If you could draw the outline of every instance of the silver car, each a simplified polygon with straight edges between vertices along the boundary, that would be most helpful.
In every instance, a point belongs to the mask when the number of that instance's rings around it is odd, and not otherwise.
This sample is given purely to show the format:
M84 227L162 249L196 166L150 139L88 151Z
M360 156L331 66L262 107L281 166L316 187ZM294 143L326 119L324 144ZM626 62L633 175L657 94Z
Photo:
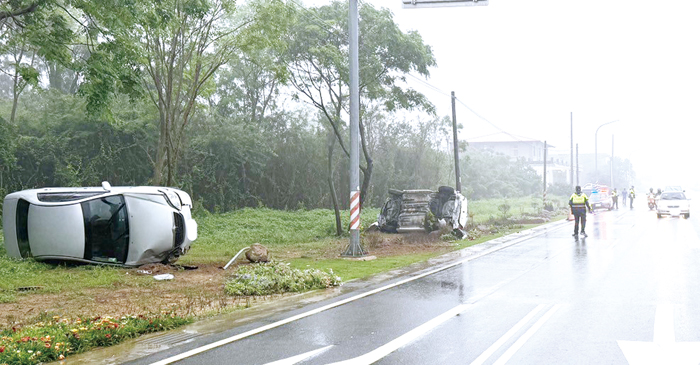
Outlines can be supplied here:
M3 213L3 226L4 240L8 255L17 258L33 257L37 260L66 261L133 266L161 262L166 263L175 261L189 250L191 244L197 237L197 224L191 217L192 200L186 192L174 188L146 186L136 187L112 187L104 181L101 187L67 188L47 188L18 191L7 195L4 200Z
M443 225L452 228L454 233L459 237L465 236L468 217L468 206L466 197L449 186L440 186L437 192L430 190L404 190L390 189L388 198L378 216L377 227L384 232L394 232L403 233L417 231L430 231L438 228ZM437 221L437 227L431 223L431 217Z

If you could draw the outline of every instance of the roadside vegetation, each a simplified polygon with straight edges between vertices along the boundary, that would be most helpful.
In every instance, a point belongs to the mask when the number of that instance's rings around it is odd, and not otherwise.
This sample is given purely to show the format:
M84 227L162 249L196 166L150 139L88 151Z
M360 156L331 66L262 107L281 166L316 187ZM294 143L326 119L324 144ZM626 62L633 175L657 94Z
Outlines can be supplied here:
M363 233L363 244L377 259L366 261L354 261L341 258L340 254L347 243L347 237L334 236L334 217L332 211L319 209L313 210L283 211L267 209L245 209L219 214L199 210L196 217L199 224L200 236L189 253L181 258L181 265L223 265L241 249L258 242L267 247L272 259L270 263L246 264L238 260L217 289L222 296L243 298L244 305L231 306L227 310L250 306L253 297L273 298L275 294L313 290L337 286L348 281L407 266L430 258L536 225L518 223L532 216L558 219L564 216L561 210L545 214L541 201L529 197L513 199L490 199L470 203L471 228L468 238L459 240L448 232L437 232L431 235L422 234L420 240L402 235ZM32 364L63 359L68 355L83 352L99 346L109 346L146 333L170 329L222 311L194 310L190 304L179 304L145 310L134 307L135 313L125 313L118 317L99 312L74 316L47 310L32 318L5 318L5 325L0 332L0 364ZM129 289L135 293L151 291L164 284L153 280L149 275L140 276L132 269L105 266L50 264L27 260L22 261L9 258L0 244L0 303L11 304L21 299L55 293L66 299L83 296L89 290ZM376 220L379 209L364 209L362 216L362 226L366 228ZM556 207L562 207L566 198L554 198L551 203ZM347 212L342 212L344 225L350 220ZM505 203L510 207L506 210L497 208ZM108 302L106 312L113 310Z
M294 2L257 0L233 7L226 1L201 0L192 8L173 1L105 1L71 2L48 0L26 7L26 1L8 2L1 12L15 21L0 23L0 51L6 60L0 80L0 198L13 191L50 186L98 186L105 179L114 186L165 185L187 190L195 201L199 238L175 267L124 268L43 263L10 259L0 244L0 364L45 362L149 332L174 327L203 316L252 305L258 297L275 300L276 293L327 287L385 272L561 217L562 198L538 199L542 181L528 162L460 145L460 168L472 215L467 237L459 240L447 230L420 235L394 235L364 232L363 243L375 260L351 261L338 257L347 244L349 193L346 109L350 98L338 98L347 87L347 38L335 25L347 23L347 1L334 1L320 7L305 7ZM430 100L400 82L409 73L428 77L437 60L418 32L401 32L390 11L360 3L360 32L366 35L359 53L367 72L362 73L361 165L363 209L361 227L368 228L375 220L389 189L434 189L454 182L451 118L438 115ZM220 268L240 250L255 243L268 247L273 263L256 267L239 262L227 272ZM629 162L615 161L617 182L634 175ZM175 281L155 281L152 276L159 270L177 270ZM167 56L151 45L186 42Z

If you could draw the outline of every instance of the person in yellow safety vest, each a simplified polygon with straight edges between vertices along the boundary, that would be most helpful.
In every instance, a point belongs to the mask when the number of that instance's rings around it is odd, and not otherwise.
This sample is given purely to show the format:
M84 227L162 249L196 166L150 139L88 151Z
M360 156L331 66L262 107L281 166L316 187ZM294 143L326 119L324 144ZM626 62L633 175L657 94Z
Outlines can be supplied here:
M592 210L589 203L587 195L581 191L581 187L576 185L575 189L575 193L571 195L569 202L571 208L571 212L574 216L575 223L574 232L572 236L578 237L579 231L579 221L581 225L580 233L585 237L588 235L585 233L586 217L586 209L592 213Z
M612 192L612 201L613 199L612 209L618 209L618 194L616 190L616 188L614 188Z
M630 190L629 191L630 209L634 208L633 207L633 200L635 199L636 195L634 190L634 186L631 186Z

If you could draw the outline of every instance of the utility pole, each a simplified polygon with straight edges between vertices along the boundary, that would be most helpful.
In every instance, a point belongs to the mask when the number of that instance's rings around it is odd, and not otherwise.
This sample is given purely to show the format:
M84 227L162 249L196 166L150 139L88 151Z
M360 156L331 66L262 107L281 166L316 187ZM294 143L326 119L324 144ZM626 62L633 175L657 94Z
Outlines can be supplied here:
M349 23L348 27L349 35L350 107L350 202L350 242L347 249L341 256L361 257L367 254L360 244L360 193L359 170L359 63L358 29L359 27L358 14L358 0L349 0Z
M611 159L610 165L610 176L611 182L610 187L613 188L614 188L614 141L614 133L612 136Z
M570 115L570 125L571 145L571 154L570 177L570 181L572 185L573 188L574 184L574 153L573 148L574 150L573 139L573 112L571 112ZM577 183L578 185L578 180Z
M543 172L543 179L544 183L543 190L543 207L546 203L547 187L547 143L545 139L544 144L544 151Z
M576 184L577 186L580 185L579 180L579 172L580 174L579 168L579 164L578 155L579 157L578 142L576 145Z
M454 157L455 169L456 181L456 185L455 189L457 192L461 192L461 179L459 161L459 150L457 129L456 116L456 107L455 102L456 98L453 90L451 93L452 118L453 128L453 135Z

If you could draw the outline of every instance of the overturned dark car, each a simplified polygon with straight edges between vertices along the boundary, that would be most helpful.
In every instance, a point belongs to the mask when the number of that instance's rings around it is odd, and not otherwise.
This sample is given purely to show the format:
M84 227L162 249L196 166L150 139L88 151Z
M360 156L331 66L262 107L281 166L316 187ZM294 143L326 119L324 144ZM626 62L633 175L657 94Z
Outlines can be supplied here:
M63 261L130 266L138 266L148 263L172 263L189 250L191 244L197 237L197 225L191 215L192 201L189 195L182 190L164 187L143 186L139 187L112 187L105 181L101 187L51 188L25 190L12 193L5 197L3 208L3 228L4 240L8 255L17 258L33 258L40 261Z
M466 198L450 186L440 186L437 192L430 190L402 190L390 189L388 198L378 216L377 225L382 232L402 233L420 231L429 232L443 226L449 226L458 237L462 237L465 233L468 219L468 206Z

